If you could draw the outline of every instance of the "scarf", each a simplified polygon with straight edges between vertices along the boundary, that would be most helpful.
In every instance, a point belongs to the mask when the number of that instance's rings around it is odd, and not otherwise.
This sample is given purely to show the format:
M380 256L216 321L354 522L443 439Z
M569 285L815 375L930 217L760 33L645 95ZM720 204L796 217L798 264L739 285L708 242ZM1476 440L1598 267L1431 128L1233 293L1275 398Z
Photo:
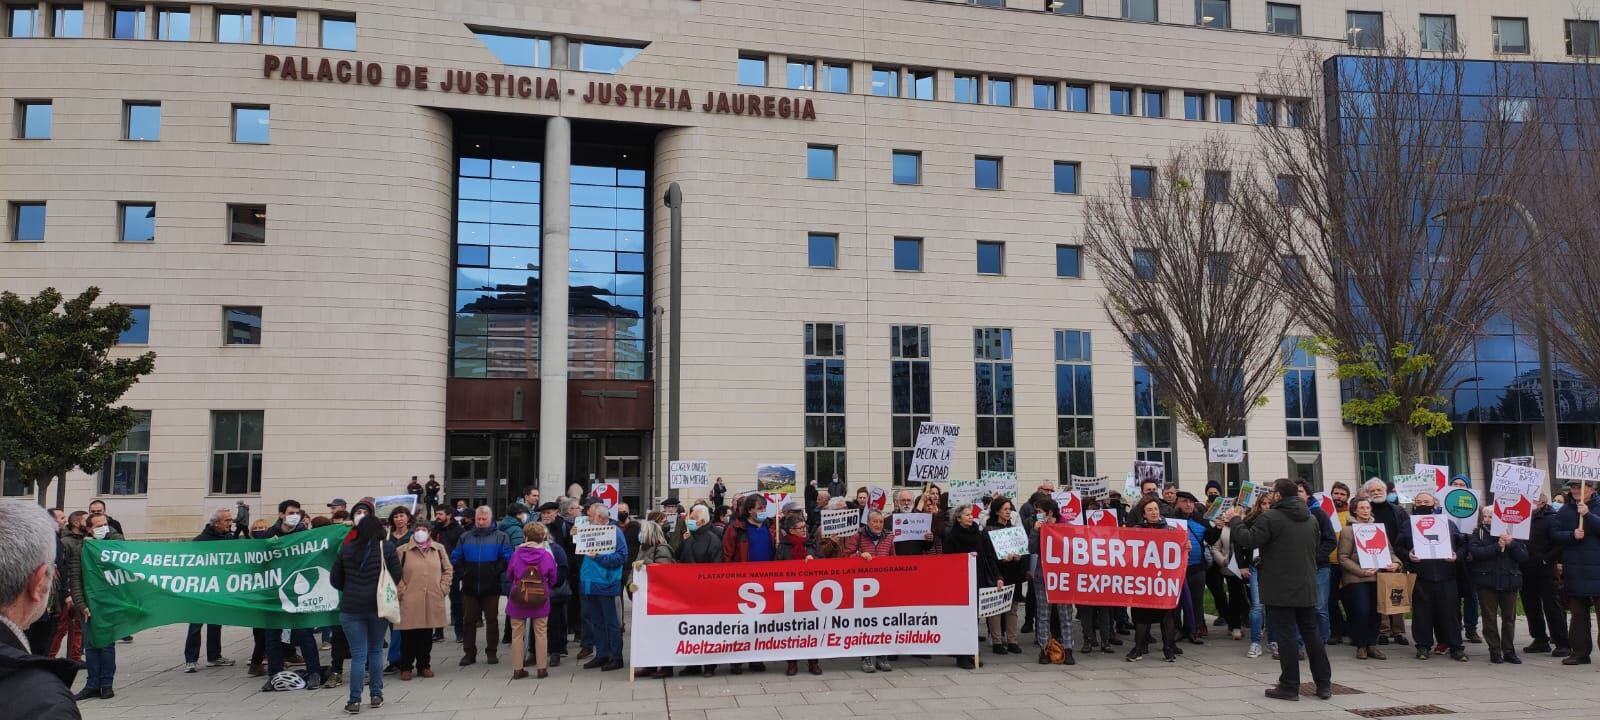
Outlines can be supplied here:
M873 533L867 525L863 524L860 527L858 532L869 541L875 545L881 540L885 533Z
M791 559L803 559L808 554L805 550L806 538L803 536L798 536L791 533L787 535L786 540L790 547L791 555Z

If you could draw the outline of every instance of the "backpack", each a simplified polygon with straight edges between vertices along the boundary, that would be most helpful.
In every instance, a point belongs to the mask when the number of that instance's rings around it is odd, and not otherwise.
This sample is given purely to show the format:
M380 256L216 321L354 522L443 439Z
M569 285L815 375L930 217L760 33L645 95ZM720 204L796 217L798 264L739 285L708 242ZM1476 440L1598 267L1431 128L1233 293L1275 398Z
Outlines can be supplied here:
M1050 664L1063 664L1065 660L1066 650L1060 641L1053 638L1051 638L1044 648L1045 655Z
M548 601L548 596L544 581L537 565L529 565L522 574L511 587L511 599L520 605L531 608L543 607Z

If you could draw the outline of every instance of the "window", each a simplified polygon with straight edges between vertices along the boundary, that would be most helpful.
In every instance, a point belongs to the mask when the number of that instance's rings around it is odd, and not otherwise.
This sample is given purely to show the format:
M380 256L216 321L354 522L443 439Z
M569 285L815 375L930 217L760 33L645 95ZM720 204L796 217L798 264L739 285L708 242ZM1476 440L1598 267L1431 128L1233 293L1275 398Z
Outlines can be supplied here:
M291 11L279 12L272 12L262 11L261 16L262 43L266 45L289 46L297 45L297 14Z
M930 365L931 347L929 326L908 325L904 326L891 326L891 420L893 477L898 481L907 477L912 462L917 432L922 422L931 422L931 400Z
M1141 96L1144 116L1156 118L1165 117L1165 90L1141 90Z
M335 16L323 15L320 19L320 37L321 47L325 49L352 51L356 49L356 18L347 16Z
M822 85L820 89L825 92L840 93L849 93L851 90L850 83L851 66L846 63L836 63L824 62L822 66Z
M1065 84L1065 91L1063 97L1063 110L1074 112L1090 112L1090 86L1082 84L1069 84Z
M234 105L233 110L233 139L234 143L259 144L265 144L269 143L270 117L270 111L268 107Z
M900 93L900 68L873 67L871 74L871 85L870 90L872 95L883 97L899 97Z
M545 37L523 36L478 31L474 31L476 36L502 64L523 67L551 67L551 40Z
M212 411L212 440L213 452L210 491L213 495L260 494L264 424L263 410L249 411Z
M1316 368L1315 358L1303 346L1303 341L1310 338L1289 337L1283 340L1282 349L1285 369L1283 383L1288 437L1315 438L1320 436L1318 409Z
M808 266L815 268L837 268L838 236L833 234L811 233L808 237Z
M1237 122L1237 97L1230 95L1219 95L1215 97L1216 109L1216 121L1224 123L1233 123Z
M892 158L892 180L894 184L909 185L916 185L921 183L921 152L909 151L893 151Z
M1227 285L1231 278L1232 253L1214 252L1208 254L1206 258L1205 276L1208 282L1215 285Z
M767 58L763 56L739 56L737 62L737 84L751 86L765 86L767 82Z
M1148 22L1158 22L1158 0L1121 0L1121 17L1125 19Z
M957 74L954 77L954 98L956 102L974 104L979 102L979 79L977 75Z
M234 10L218 10L217 15L217 41L221 43L256 43L253 26L253 19L250 11Z
M1112 87L1110 90L1110 113L1116 115L1131 115L1133 106L1133 91L1131 88L1119 87Z
M1258 98L1256 102L1256 108L1255 117L1257 125L1261 125L1268 126L1277 124L1277 114L1278 104L1275 99L1267 98Z
M1189 120L1202 121L1206 119L1206 94L1197 92L1186 92L1184 95L1184 119Z
M1148 167L1132 167L1130 173L1130 193L1133 198L1150 198L1154 196L1154 168Z
M988 82L988 104L1000 106L1014 106L1014 79L1007 77L989 77Z
M936 73L932 70L913 70L908 71L908 90L912 99L925 100L932 100L936 97L935 93Z
M46 220L46 204L41 202L17 202L10 205L11 225L10 239L15 242L39 242L44 240Z
M1231 28L1231 5L1230 0L1197 0L1196 5L1197 24L1205 27L1220 28Z
M1208 202L1221 203L1228 201L1231 181L1230 172L1209 170L1204 172L1203 185L1204 197Z
M1592 20L1565 20L1565 33L1567 54L1572 56L1589 57L1600 55L1600 21Z
M1454 52L1457 48L1456 19L1454 15L1433 15L1423 14L1421 18L1421 27L1420 38L1422 50L1436 52Z
M1304 283L1308 280L1305 275L1304 258L1299 255L1289 254L1280 256L1280 281L1287 288L1292 289Z
M1297 128L1304 126L1306 112L1307 108L1306 101L1300 100L1290 100L1285 102L1285 122L1288 127Z
M125 242L154 242L156 233L156 208L154 204L146 203L121 203L119 207L120 229L120 241Z
M976 189L991 189L996 190L1001 189L1002 177L1002 158L992 157L976 156L974 167L975 171L974 180Z
M1492 21L1492 32L1495 52L1510 54L1529 54L1528 22L1526 18L1494 17Z
M158 18L157 36L159 40L176 41L188 41L190 37L190 11L186 8L159 8L157 12Z
M1046 10L1059 14L1076 15L1084 15L1083 0L1045 0Z
M159 141L161 125L161 104L153 102L130 102L124 102L124 139L138 141Z
M266 205L228 205L229 243L263 244L266 239Z
M1054 192L1058 193L1077 194L1079 191L1080 164L1076 162L1056 161L1054 165Z
M60 38L83 38L83 28L84 12L82 6L55 6L52 30L53 37Z
M147 38L146 25L146 13L144 7L115 7L111 8L112 30L112 39L131 40L143 40Z
M1348 45L1352 48L1365 49L1377 49L1383 45L1383 14L1379 12L1371 12L1349 11L1347 15L1347 28L1346 33Z
M53 111L53 104L49 101L32 101L25 100L17 102L17 115L18 139L49 139L52 133Z
M1280 205L1287 206L1300 206L1300 195L1298 178L1291 175L1279 175L1276 179L1277 200Z
M1014 412L1014 381L1012 359L1012 330L1008 328L975 328L974 333L975 357L975 396L978 434L976 442L979 475L986 470L1008 472L1016 472Z
M837 150L835 146L807 145L807 179L832 180L837 180L836 167L836 158Z
M452 377L503 378L538 377L538 349L541 336L539 309L535 304L540 280L541 163L516 157L462 157L458 164L455 199L457 204L454 316L451 356ZM618 224L642 228L642 209L637 221L617 222L626 211L591 209L583 206L572 208L571 249L588 252L620 250L637 251L642 258L643 233L617 231ZM616 194L628 192L618 184L617 172L596 173L582 165L573 166L571 201L588 205L604 205L587 198L598 186L614 205ZM617 335L644 341L643 321L636 319L613 319L609 315L599 318L614 325ZM569 275L569 285L590 285L613 290L616 275ZM591 336L584 341L603 348L607 338L594 325L570 324L569 345L580 327ZM643 208L643 173L639 173L636 200L628 203ZM573 251L571 259L587 267L586 256ZM614 229L595 229L591 225L608 225ZM624 297L606 301L619 305ZM569 361L569 376L577 364Z
M1070 245L1056 245L1056 277L1061 278L1077 279L1082 277L1082 246Z
M1004 243L991 241L977 241L977 273L985 275L999 275L1004 273Z
M7 22L7 36L13 38L34 38L38 29L38 13L37 6L6 6Z
M923 240L918 238L895 237L893 248L893 262L895 271L903 271L918 272L922 271L922 252Z
M1057 83L1053 81L1035 79L1033 87L1033 108L1038 109L1053 110L1057 108Z
M641 51L643 47L584 40L569 40L569 67L576 70L601 73L614 74L618 72Z
M99 478L99 495L145 495L148 491L148 478L151 431L151 411L134 411L138 418L117 450L107 461Z
M804 328L805 438L805 483L815 482L825 486L836 472L842 480L846 479L845 330L845 325L832 323L806 323Z
M1153 281L1157 279L1159 271L1159 261L1157 251L1150 249L1144 249L1136 248L1131 251L1131 263L1136 277L1143 281Z
M262 307L223 307L224 345L260 345L262 334Z
M129 328L121 332L117 341L117 345L148 345L149 339L150 306L127 306L129 311L131 324Z
M1173 484L1177 483L1174 464L1173 442L1174 424L1169 412L1160 401L1158 392L1148 367L1139 362L1135 356L1134 379L1136 442L1136 460L1161 462L1165 465L1167 482Z
M816 64L814 60L804 59L789 59L786 64L786 85L787 89L811 90L815 88L815 80Z
M1301 35L1301 7L1296 5L1273 3L1267 3L1266 31L1270 33L1288 35Z
M1091 333L1087 331L1075 330L1057 330L1054 334L1056 385L1056 411L1058 431L1058 483L1063 486L1070 485L1070 476L1093 477L1096 473L1095 469Z

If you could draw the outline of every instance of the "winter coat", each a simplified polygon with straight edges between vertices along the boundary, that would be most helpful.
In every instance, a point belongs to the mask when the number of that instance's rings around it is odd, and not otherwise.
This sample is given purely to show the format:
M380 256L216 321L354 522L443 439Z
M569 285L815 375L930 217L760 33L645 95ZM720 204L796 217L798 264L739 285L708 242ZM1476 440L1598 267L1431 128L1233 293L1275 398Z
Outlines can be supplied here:
M236 532L230 531L225 533L219 532L211 525L207 524L198 535L193 538L193 541L206 541L233 540L239 538Z
M622 571L627 562L627 549L622 530L610 524L616 534L616 545L614 550L608 553L584 556L580 571L580 585L582 595L605 596L620 596L622 588Z
M1029 568L1030 563L1027 554L1012 560L999 559L995 552L988 534L990 530L1002 529L1010 526L992 525L985 524L985 541L988 545L990 554L994 557L998 574L998 579L1002 580L1008 585L1020 585L1025 581Z
M8 628L0 624L0 697L6 697L5 717L32 720L80 720L81 716L70 688L74 681L79 665L70 660L52 658L24 652L22 638L15 637Z
M1320 531L1317 560L1318 567L1331 567L1337 544L1337 536L1334 531L1331 519L1319 508L1310 508L1313 518L1317 520Z
M1205 564L1207 526L1202 520L1184 516L1180 512L1175 518L1184 520L1189 540L1189 550L1186 564L1189 569Z
M958 523L952 522L946 532L942 545L945 554L958 554L975 553L977 557L977 574L979 587L994 587L1000 578L1000 572L992 544L976 522L970 528L964 528Z
M525 540L523 528L524 523L516 517L508 515L500 520L497 524L497 529L504 533L509 540L509 545L514 548L523 544Z
M758 527L757 536L752 537L747 522L742 519L730 523L723 535L723 562L747 562L749 558L749 544L752 540L771 544L774 550L772 557L776 557L776 552L778 530L776 521L770 520Z
M68 574L67 584L70 595L80 607L88 606L92 613L92 603L84 592L82 555L86 544L96 541L93 537L80 536L68 534L61 539L67 549L68 555L66 566ZM103 540L123 540L121 533L113 529Z
M870 553L874 558L894 556L896 552L896 544L893 540L893 530L887 526L876 541L867 536L868 527L862 526L856 534L846 539L843 555L856 556L862 553Z
M512 554L512 547L506 534L495 528L480 528L474 527L460 537L450 557L451 562L461 580L461 591L464 595L477 596L499 595L503 593L506 568Z
M1376 583L1376 576L1365 576L1365 569L1361 567L1359 555L1355 546L1353 524L1347 524L1340 532L1338 536L1336 553L1339 559L1339 566L1342 571L1342 582L1347 585L1355 583ZM1399 563L1400 559L1394 550L1394 544L1392 538L1389 547L1389 563Z
M1559 562L1561 548L1552 540L1551 533L1558 513L1553 506L1545 505L1533 513L1530 520L1530 536L1527 542L1528 562L1524 565L1531 570L1541 569Z
M514 601L509 594L506 607L506 617L524 619L549 617L551 610L551 601L559 581L559 568L552 551L555 547L548 543L540 544L525 542L516 548L510 559L507 571L508 582L514 586L529 568L535 568L545 585L547 601L541 605L536 607L522 605Z
M647 548L640 548L638 552L637 562L644 565L674 562L674 556L669 547L665 545L655 545Z
M1575 502L1566 502L1558 513L1550 536L1561 549L1561 562L1563 566L1563 578L1568 595L1572 597L1600 597L1600 503L1591 498L1591 511L1581 517L1577 511ZM1582 517L1584 536L1581 540L1574 537L1574 533Z
M780 561L803 560L808 556L817 557L819 553L816 537L808 537L802 545L800 552L797 557L793 543L786 536L781 538L776 549L775 560Z
M1522 565L1528 561L1529 555L1526 541L1512 540L1503 550L1500 546L1499 537L1490 534L1488 527L1480 525L1470 537L1468 543L1468 552L1471 559L1470 569L1474 587L1500 592L1519 591L1522 586Z
M426 549L411 541L399 547L396 552L401 569L398 585L401 619L396 628L402 630L411 630L442 627L449 624L449 614L446 602L453 575L453 568L443 547L435 540Z
M1314 607L1318 605L1319 596L1316 570L1322 531L1303 499L1296 495L1280 499L1267 510L1248 522L1236 518L1230 525L1230 539L1236 547L1256 549L1261 576L1258 582L1260 600L1264 605L1284 607Z
M1449 560L1427 559L1411 563L1411 571L1417 575L1418 582L1430 582L1455 581L1458 563L1465 560L1466 549L1465 536L1458 531L1454 522L1447 516L1440 514L1439 519L1447 527L1451 537L1451 546L1457 560L1453 561ZM1409 518L1402 532L1404 542L1392 537L1390 542L1402 549L1402 554L1409 558L1410 552L1414 549L1411 534Z
M388 549L382 541L349 541L342 545L331 572L331 584L342 593L340 613L359 615L375 615L377 611L377 589L381 570L386 567L393 581L398 584L400 577L399 562L393 551Z
M1383 524L1392 547L1396 550L1396 554L1402 558L1402 564L1406 564L1406 555L1410 548L1410 527L1409 514L1395 502L1371 502L1374 522Z
M678 563L712 563L721 561L724 553L723 541L720 533L714 525L709 524L698 528L690 533L690 538L681 544L677 556Z

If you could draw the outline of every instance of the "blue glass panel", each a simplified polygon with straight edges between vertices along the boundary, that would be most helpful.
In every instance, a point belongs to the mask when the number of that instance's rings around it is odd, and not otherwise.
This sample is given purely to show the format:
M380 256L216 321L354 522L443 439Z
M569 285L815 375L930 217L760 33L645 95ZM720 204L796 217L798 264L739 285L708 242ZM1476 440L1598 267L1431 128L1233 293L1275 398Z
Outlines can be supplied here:
M1074 246L1058 246L1056 252L1056 268L1057 276L1063 278L1076 278L1081 277L1081 249Z
M617 256L617 268L619 272L623 272L642 273L647 271L645 257L642 253L619 253Z
M618 208L637 209L641 210L645 208L645 196L643 188L618 187L617 192L617 198L616 202Z
M914 153L905 153L897 152L892 155L892 181L896 184L920 184L920 154Z
M570 214L570 224L575 228L615 229L617 225L617 211L609 208L573 207Z
M737 83L741 85L754 86L766 86L767 63L765 58L750 58L742 57L738 59L737 74Z
M457 267L456 272L456 290L474 290L491 289L492 287L489 283L489 270L480 268L469 268Z
M464 176L473 177L486 178L490 176L490 161L486 159L462 157L459 162L460 168L460 175Z
M995 414L1009 415L1013 413L1013 399L1014 393L1013 366L1009 363L997 363L995 373Z
M621 273L614 276L615 280L615 291L619 296L638 295L644 295L645 277L641 274L633 274Z
M571 189L570 201L573 206L585 206L592 207L613 208L617 206L617 192L615 187L582 185L574 185Z
M149 331L150 311L149 307L129 307L130 319L133 324L119 335L118 344L149 344Z
M603 230L587 228L572 228L569 242L572 250L614 250L616 246L616 232L611 230Z
M516 247L496 247L490 248L490 267L506 269L522 269L539 267L539 250L535 249Z
M601 294L610 295L615 292L615 275L609 273L571 272L569 276L569 287L576 288L593 288Z
M540 230L538 226L499 224L488 226L491 244L504 246L539 247L540 243Z
M585 251L571 251L570 256L570 269L574 272L605 273L615 272L615 254L611 252Z
M492 164L492 177L496 179L508 179L515 180L536 181L540 179L541 164L537 162L517 160L493 159Z
M457 252L457 261L460 265L473 266L484 266L488 264L489 247L474 245L458 245Z
M616 212L616 221L618 230L644 230L644 214L643 210L631 209L618 209Z
M124 205L122 219L122 242L149 242L155 240L156 226L156 209L154 205Z
M1075 365L1074 370L1074 377L1076 385L1076 394L1077 412L1081 415L1093 415L1093 390L1092 367L1088 365Z
M525 269L492 269L486 271L489 289L504 290L513 290L537 284L539 275L538 271ZM458 270L458 275L464 271ZM459 286L458 289L466 289Z
M975 365L975 389L976 413L980 415L994 414L993 363L980 362Z
M540 206L517 203L502 203L498 202L492 204L490 219L496 223L507 223L521 225L537 225L540 221Z
M641 231L619 231L616 234L616 249L620 251L643 252L645 245L645 238Z
M808 240L808 264L812 267L832 268L837 266L837 236L825 235L809 235Z
M1512 361L1516 359L1515 348L1512 336L1483 336L1478 338L1475 343L1477 360L1482 361Z
M461 200L458 204L458 220L466 222L489 222L491 218L492 203L485 201Z
M128 105L127 110L127 140L156 141L160 139L161 116L161 105Z
M506 201L538 204L541 200L541 184L537 182L515 180L495 179L492 183L492 199L499 201Z
M355 50L356 42L356 22L351 19L329 18L322 18L321 25L321 44L324 49L345 50Z
M634 169L617 169L617 184L621 186L641 188L645 186L645 171Z
M473 178L463 177L458 180L458 198L476 200L492 200L492 181L482 178Z
M617 172L616 168L590 166L574 165L571 169L572 185L591 185L614 186L617 180Z
M620 318L615 320L616 336L619 338L636 338L643 339L645 334L645 322L641 319Z
M921 239L895 238L893 247L894 259L894 269L904 271L919 271L923 268L921 255L922 245Z
M1072 415L1077 414L1074 399L1073 366L1059 363L1056 367L1056 415Z

